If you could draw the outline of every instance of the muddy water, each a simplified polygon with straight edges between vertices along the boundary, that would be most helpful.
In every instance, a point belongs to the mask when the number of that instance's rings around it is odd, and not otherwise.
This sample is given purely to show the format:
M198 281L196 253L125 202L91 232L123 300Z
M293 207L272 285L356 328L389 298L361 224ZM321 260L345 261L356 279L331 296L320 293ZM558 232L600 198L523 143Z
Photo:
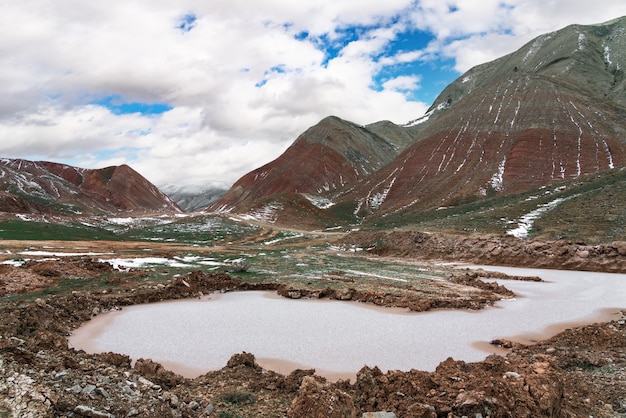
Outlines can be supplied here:
M518 275L538 275L549 282L498 281L520 295L516 299L499 302L495 307L476 312L443 310L424 313L409 313L401 309L373 308L369 305L351 302L283 299L270 292L237 292L211 296L202 300L177 301L127 307L120 311L100 315L76 331L70 339L70 346L92 352L110 351L127 354L133 358L151 358L184 375L192 377L224 366L232 354L244 351L254 353L261 366L286 374L295 368L316 368L317 372L330 378L351 378L364 365L377 366L384 370L431 370L448 357L468 361L478 361L497 349L487 343L495 338L506 338L526 342L548 337L568 326L608 319L621 308L626 308L626 275L487 267L483 268Z

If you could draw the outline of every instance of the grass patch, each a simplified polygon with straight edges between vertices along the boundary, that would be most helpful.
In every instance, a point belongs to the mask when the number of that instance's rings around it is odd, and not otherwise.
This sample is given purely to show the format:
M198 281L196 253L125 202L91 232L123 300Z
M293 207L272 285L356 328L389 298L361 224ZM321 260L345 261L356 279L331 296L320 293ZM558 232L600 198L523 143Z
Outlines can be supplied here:
M6 221L0 222L0 239L7 240L65 240L69 241L88 240L114 240L119 239L114 233L105 229L96 227L79 224L15 220L11 219Z
M187 243L201 245L221 245L245 239L259 233L259 227L238 222L229 219L216 216L196 216L177 219L152 219L140 220L130 225L126 225L124 230L117 234L122 238L130 240Z
M254 395L248 392L240 391L235 391L229 392L223 394L220 398L223 402L234 405L250 405L255 403L255 399Z
M445 232L502 234L516 227L520 217L556 199L566 199L553 208L543 213L534 222L529 238L551 240L562 239L581 240L591 243L607 242L626 239L626 201L622 198L626 193L626 169L616 169L599 173L589 174L581 177L522 193L507 195L496 195L477 200L461 202L453 206L423 211L406 210L382 218L374 219L365 226L375 230L386 230L394 227Z
M221 411L219 412L218 413L218 417L221 418L243 418L243 416L239 414L233 412L227 411Z

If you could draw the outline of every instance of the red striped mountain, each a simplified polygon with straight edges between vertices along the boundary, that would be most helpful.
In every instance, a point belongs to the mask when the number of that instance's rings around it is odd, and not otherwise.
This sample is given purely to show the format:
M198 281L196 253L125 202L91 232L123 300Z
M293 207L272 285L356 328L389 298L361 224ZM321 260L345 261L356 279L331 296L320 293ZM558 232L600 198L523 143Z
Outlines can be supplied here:
M219 207L241 212L259 202L280 201L280 192L307 193L311 203L324 198L327 204L335 204L360 216L378 217L393 213L401 214L447 206L486 196L511 194L557 183L591 173L626 166L626 83L623 70L626 65L626 17L603 24L586 26L575 25L538 37L514 53L471 69L448 86L437 99L425 116L403 127L386 123L376 131L376 144L394 143L392 138L402 138L401 145L393 150L400 153L376 154L381 147L367 147L375 155L367 156L368 170L355 171L357 159L346 158L346 153L331 153L326 150L357 148L364 140L354 132L369 132L370 127L360 128L339 119L332 119L335 136L316 135L315 147L305 139L326 126L328 118L305 133L277 160L243 177L219 203Z
M381 122L367 126L360 126L335 117L327 117L300 135L292 145L277 159L245 175L235 183L227 193L213 208L225 211L244 211L253 206L261 199L286 193L297 193L316 196L339 189L363 179L392 161L411 139L404 129L389 122Z
M375 212L379 214L451 205L478 196L516 193L592 173L626 165L626 86L622 69L626 66L626 18L602 25L590 26L570 26L560 31L539 37L514 53L470 70L445 89L428 112L423 124L415 125L414 142L394 161L360 184L343 199L357 201L363 214Z
M0 212L23 213L92 214L118 214L122 212L144 213L161 212L181 212L181 209L155 186L127 165L115 166L99 169L85 169L52 162L40 161L36 162L19 159L0 159Z

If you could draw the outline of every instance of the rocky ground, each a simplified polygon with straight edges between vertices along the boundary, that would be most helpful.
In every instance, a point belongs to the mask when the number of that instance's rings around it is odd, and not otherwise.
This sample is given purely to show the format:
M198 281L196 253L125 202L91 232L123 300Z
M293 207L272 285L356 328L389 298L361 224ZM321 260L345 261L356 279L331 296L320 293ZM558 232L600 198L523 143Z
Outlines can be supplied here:
M404 298L388 297L378 289L371 292L351 291L349 282L344 290L331 289L313 294L286 284L246 282L223 273L209 274L196 272L162 283L129 281L114 275L109 276L112 283L97 290L74 290L55 295L5 299L0 305L0 417L133 417L241 417L256 416L279 417L360 417L367 412L389 412L398 417L589 417L626 417L626 316L609 322L568 329L552 338L532 346L495 342L511 347L507 356L490 356L483 362L469 363L449 359L441 363L434 372L412 370L383 372L376 368L362 368L354 382L344 381L331 382L314 374L314 370L297 370L286 376L259 368L252 353L236 353L224 368L193 379L186 379L147 359L139 359L133 366L127 356L110 353L92 355L67 347L67 337L72 330L99 313L133 304L198 296L214 291L273 289L288 297L325 297L356 300L423 310L441 306L425 302L420 295L407 293ZM45 269L33 264L22 269L31 274L56 280L64 275L84 274L81 269L97 274L108 267L92 260L71 259L48 264ZM449 301L445 307L480 307L508 294L506 289L481 282L482 273L452 277L448 279L476 289L474 297L456 306ZM400 249L400 242L410 242L405 254L410 256L425 238L415 234L395 241L396 248L377 235L373 249L389 256ZM582 259L604 257L613 250L596 250ZM344 245L364 245L365 237L361 241L344 239ZM613 258L619 265L622 255L617 245ZM430 245L431 254L438 254L437 249ZM16 283L4 280L16 289ZM490 240L483 248L491 248Z
M338 241L345 246L365 248L371 253L383 256L398 256L429 260L443 260L478 264L592 271L618 273L626 273L626 241L620 241L607 244L591 245L580 242L564 240L553 241L524 240L508 235L482 235L474 234L463 236L450 234L409 231L375 232L357 231L346 235Z

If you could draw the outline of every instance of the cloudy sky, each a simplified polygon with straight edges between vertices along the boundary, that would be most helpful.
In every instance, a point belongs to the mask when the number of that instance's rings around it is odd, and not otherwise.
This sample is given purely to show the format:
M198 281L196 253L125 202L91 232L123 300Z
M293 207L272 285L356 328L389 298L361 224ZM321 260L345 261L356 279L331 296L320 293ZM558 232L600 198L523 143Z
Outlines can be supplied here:
M469 68L515 50L536 36L574 23L593 24L626 15L625 0L340 0L0 0L0 157L56 161L90 169L127 163L158 186L229 186L243 174L279 156L299 134L329 114L363 124L385 119L401 124L421 116L445 86Z

